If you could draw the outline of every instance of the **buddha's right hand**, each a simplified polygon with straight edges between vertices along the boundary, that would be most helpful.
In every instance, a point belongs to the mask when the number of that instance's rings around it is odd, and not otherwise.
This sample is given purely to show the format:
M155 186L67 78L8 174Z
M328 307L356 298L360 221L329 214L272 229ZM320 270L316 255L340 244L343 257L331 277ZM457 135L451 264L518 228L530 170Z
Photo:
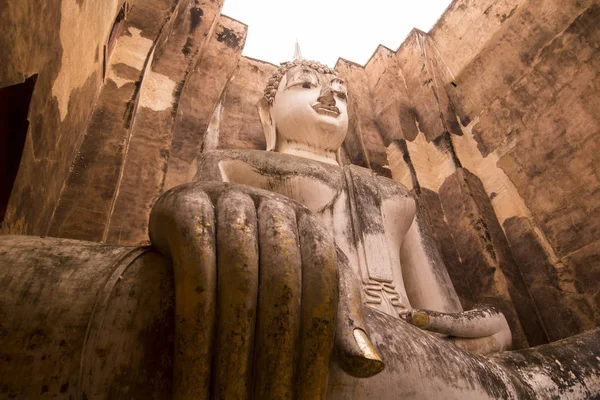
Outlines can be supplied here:
M168 191L159 198L150 215L150 235L153 246L173 260L175 279L175 302L176 332L174 378L174 399L208 399L281 398L316 399L325 397L330 357L337 329L342 365L349 365L350 369L369 371L366 375L378 372L383 366L380 359L367 351L373 347L361 324L360 298L354 299L354 284L345 258L338 253L331 237L321 222L304 207L280 195L242 185L208 182L183 185ZM336 325L339 298L340 308L341 318ZM343 279L339 285L338 265Z
M420 309L411 309L402 316L410 324L426 330L450 336L450 340L465 350L484 355L509 350L512 344L512 336L507 320L500 310L490 305L476 305L473 310L451 313Z

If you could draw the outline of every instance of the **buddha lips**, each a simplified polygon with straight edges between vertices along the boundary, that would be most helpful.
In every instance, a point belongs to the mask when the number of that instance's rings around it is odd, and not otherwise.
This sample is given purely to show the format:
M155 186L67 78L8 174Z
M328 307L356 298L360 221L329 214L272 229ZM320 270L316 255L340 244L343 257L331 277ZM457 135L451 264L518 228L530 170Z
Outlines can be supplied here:
M340 112L338 108L334 106L326 106L320 103L316 103L311 106L318 114L323 115L331 116L335 118L337 118L340 114Z

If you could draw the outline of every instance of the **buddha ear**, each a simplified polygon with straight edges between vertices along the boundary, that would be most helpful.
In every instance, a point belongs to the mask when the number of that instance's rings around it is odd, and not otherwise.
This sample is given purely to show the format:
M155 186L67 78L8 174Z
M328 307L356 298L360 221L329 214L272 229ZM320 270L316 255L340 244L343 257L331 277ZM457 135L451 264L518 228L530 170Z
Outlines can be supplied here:
M257 106L259 117L261 121L266 141L266 151L274 151L276 146L276 128L274 123L271 117L270 109L270 105L266 98L263 97L258 101Z

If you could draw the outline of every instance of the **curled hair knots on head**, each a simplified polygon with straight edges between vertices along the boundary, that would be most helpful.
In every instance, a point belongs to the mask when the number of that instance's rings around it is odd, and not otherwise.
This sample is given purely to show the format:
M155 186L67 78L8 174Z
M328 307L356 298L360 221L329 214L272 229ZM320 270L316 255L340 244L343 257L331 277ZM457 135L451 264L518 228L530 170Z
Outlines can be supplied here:
M270 77L264 90L264 97L269 104L273 104L276 92L282 78L287 72L290 69L297 66L306 66L321 74L331 74L336 76L340 76L336 71L326 65L323 64L316 61L308 60L295 60L293 61L283 62L277 70Z

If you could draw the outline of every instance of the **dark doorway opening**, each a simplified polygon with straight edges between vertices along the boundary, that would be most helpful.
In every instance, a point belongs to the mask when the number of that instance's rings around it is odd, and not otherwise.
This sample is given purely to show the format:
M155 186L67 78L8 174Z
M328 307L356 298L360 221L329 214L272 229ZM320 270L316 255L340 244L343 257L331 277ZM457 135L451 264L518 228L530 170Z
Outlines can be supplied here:
M24 82L19 84L0 88L0 224L4 220L7 206L19 167L26 137L29 125L28 114L30 102L37 77L37 75L33 75Z

